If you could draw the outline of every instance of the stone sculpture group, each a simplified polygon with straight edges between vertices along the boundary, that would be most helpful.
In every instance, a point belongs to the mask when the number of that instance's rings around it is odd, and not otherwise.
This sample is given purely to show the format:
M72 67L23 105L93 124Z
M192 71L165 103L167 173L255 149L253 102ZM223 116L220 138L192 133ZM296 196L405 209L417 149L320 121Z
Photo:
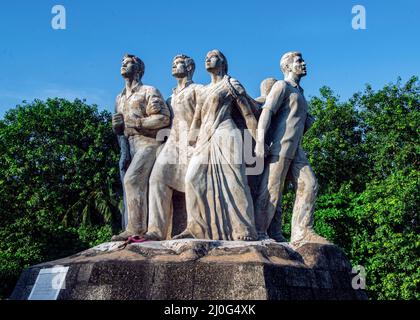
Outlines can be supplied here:
M278 242L286 241L282 234L282 217L281 204L283 188L287 179L291 179L297 192L292 219L291 243L306 242L329 243L313 231L313 216L317 187L316 179L301 145L303 135L313 122L300 83L301 78L306 75L306 65L300 52L289 52L283 55L280 64L285 80L269 78L261 82L261 96L255 99L251 98L239 81L228 75L228 59L218 50L211 50L205 58L205 66L212 80L207 86L193 83L195 61L186 55L178 55L173 58L172 75L177 79L177 85L167 102L156 88L142 84L141 80L146 67L141 59L133 55L125 55L122 62L121 74L125 81L125 88L116 100L116 111L112 120L113 130L117 135L121 150L120 168L124 197L123 232L113 237L113 241L124 241L134 235L145 241L150 240L158 241L170 239L173 215L172 199L174 191L184 192L187 216L186 229L172 239L191 238L217 240L238 240L249 241L273 239ZM255 151L255 159L264 165L255 180L247 175L247 160L244 154L248 148Z
M218 50L212 50L206 55L205 66L212 80L208 85L194 84L195 61L184 54L173 57L172 74L178 82L167 102L158 90L141 82L146 67L141 59L133 55L124 55L121 71L126 86L116 100L116 111L112 119L113 129L117 136L121 152L119 165L124 197L123 232L114 236L111 243L105 243L69 257L33 266L23 272L11 297L15 300L39 298L66 300L96 299L121 300L133 299L184 300L248 300L272 299L289 300L326 299L366 299L365 292L351 288L354 278L351 265L342 251L314 232L313 219L317 182L301 145L303 135L313 122L299 81L306 75L306 66L300 52L288 52L281 57L280 65L285 80L268 78L261 82L261 96L255 99L249 96L240 82L229 75L227 58ZM282 195L285 182L291 182L296 189L290 244L280 243L286 241L282 233ZM54 283L59 275L65 286L48 288L48 283Z

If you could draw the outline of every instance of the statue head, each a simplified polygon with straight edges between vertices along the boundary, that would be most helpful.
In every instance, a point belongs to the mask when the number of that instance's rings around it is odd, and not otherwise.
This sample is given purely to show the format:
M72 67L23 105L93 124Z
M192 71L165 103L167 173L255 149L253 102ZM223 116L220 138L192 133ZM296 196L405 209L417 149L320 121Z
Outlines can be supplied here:
M307 72L306 68L306 64L302 57L302 54L299 52L289 52L285 54L284 54L281 59L280 64L281 69L284 74L285 78L286 77L291 74L293 74L299 77L301 77L306 76Z
M273 86L277 81L275 78L266 78L261 82L260 87L261 94L260 97L256 98L255 100L260 103L264 104L268 95L270 92Z
M207 53L205 63L206 70L210 72L219 71L223 74L227 74L228 70L228 63L226 58L223 54L223 53L216 49Z
M269 92L270 94L271 89L273 86L277 81L275 78L267 78L262 81L260 86L261 96L264 97L268 96Z
M123 58L121 70L121 75L125 78L129 78L141 80L144 74L145 69L145 65L141 59L134 55L128 54L126 54Z
M177 55L173 58L172 69L172 75L177 78L182 78L187 77L191 80L195 70L195 63L193 59L186 55L182 54L179 55Z

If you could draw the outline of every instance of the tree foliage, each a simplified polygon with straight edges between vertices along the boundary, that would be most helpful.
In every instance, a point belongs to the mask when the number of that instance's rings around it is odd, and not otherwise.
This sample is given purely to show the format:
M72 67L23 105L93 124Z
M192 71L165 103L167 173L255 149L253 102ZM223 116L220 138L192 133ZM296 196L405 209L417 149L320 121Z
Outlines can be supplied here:
M420 90L418 79L414 77L404 84L400 80L377 91L368 86L363 93L357 93L348 102L340 102L329 88L321 88L319 97L312 98L310 102L311 113L317 118L315 124L307 133L304 140L304 146L319 182L320 188L315 214L315 228L319 233L344 249L354 265L363 265L367 272L367 290L372 299L419 299L420 269L419 247L420 243L418 210L419 206L419 189L420 175L418 169L419 164ZM285 230L290 233L290 221L294 195L290 188L284 199L285 221Z
M118 156L118 147L111 129L110 114L106 112L98 113L96 106L90 106L79 100L72 102L61 99L49 99L45 102L37 100L32 103L19 106L7 112L0 124L0 192L2 196L0 207L0 284L0 295L7 297L23 267L65 256L108 239L119 218L119 185L117 168Z

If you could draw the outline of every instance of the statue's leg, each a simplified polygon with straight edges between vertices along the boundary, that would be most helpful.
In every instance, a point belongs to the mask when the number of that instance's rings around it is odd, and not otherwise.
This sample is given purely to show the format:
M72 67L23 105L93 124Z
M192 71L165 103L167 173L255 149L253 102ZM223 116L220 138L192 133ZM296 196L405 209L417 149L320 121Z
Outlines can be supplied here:
M318 189L318 184L314 173L302 149L299 149L297 153L296 157L291 166L291 171L296 192L296 196L293 210L291 232L291 242L310 242L329 243L326 239L316 234L313 230L313 217L315 206L316 197Z
M279 200L279 204L276 209L276 211L268 229L268 234L270 238L275 240L277 242L287 242L287 239L283 236L282 229L283 219L281 203L282 199L282 195Z
M290 159L275 157L273 156L268 159L259 188L257 199L255 205L255 217L257 230L260 240L268 239L268 229L276 213L276 209L280 202L285 181L291 161Z
M245 165L243 165L240 170L242 189L234 185L237 180L233 178L237 175L232 170L233 175L230 175L230 182L226 182L224 186L226 191L224 196L226 197L225 204L229 203L227 210L229 217L227 220L226 224L232 228L232 240L249 241L255 241L259 238L256 230L255 217L255 209L253 205L253 200L247 178ZM233 193L231 189L235 190Z
M159 160L157 160L151 174L149 182L149 215L148 230L144 237L153 240L165 240L168 234L168 230L171 225L172 215L172 203L173 189L169 187L164 176L165 172L164 164L159 164Z
M194 156L191 158L185 177L185 192L187 216L187 225L186 230L172 239L195 238L205 239L209 238L209 228L204 218L207 209L207 180L208 160L204 151L202 154Z
M270 220L269 214L270 198L270 194L268 190L268 185L270 169L268 163L266 163L265 168L260 179L259 187L256 193L255 201L254 206L255 218L256 228L259 240L268 239L267 229L269 224L268 220Z
M139 141L136 141L136 152L128 169L124 178L124 185L126 193L128 216L128 222L126 232L135 235L143 235L147 230L148 197L148 193L149 179L152 168L155 161L157 145L159 144L151 139L149 141L143 137L138 137Z

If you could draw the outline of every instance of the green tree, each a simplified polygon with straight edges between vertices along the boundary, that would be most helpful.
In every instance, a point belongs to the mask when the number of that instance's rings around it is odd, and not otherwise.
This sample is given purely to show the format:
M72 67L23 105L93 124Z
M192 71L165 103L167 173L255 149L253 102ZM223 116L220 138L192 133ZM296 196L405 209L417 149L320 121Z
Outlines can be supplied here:
M117 166L119 149L111 129L110 113L106 112L98 113L96 106L91 106L78 99L72 102L62 99L49 99L45 102L37 100L8 111L0 124L0 192L2 196L0 206L0 284L0 298L8 296L23 268L33 264L62 257L109 239L113 227L117 229L119 218L120 186Z
M365 175L368 180L365 190L353 198L349 214L357 223L352 232L351 250L349 254L354 262L365 266L367 271L367 285L372 297L380 299L419 299L420 267L419 253L420 237L418 209L420 204L420 175L418 170L420 145L419 139L420 117L420 88L417 76L412 78L403 85L400 78L395 84L390 84L375 92L369 85L363 94L356 94L353 99L355 107L360 111L362 121L360 125L363 130L363 142L362 147L367 155L367 164L370 169Z
M315 214L315 230L336 244L343 248L354 265L363 265L367 271L367 288L371 299L419 299L420 264L419 255L420 238L418 209L419 205L420 178L418 168L419 163L420 93L418 78L413 77L403 85L400 80L377 91L367 86L364 92L355 94L348 102L340 102L330 89L325 87L320 90L320 97L313 97L310 102L310 110L317 120L305 136L304 146L320 185ZM283 202L283 208L285 212L285 234L289 234L292 208L295 194L289 186Z
M334 95L331 89L324 87L320 89L320 97L313 97L310 101L310 107L309 111L316 120L311 128L304 136L303 147L307 153L310 162L315 170L321 191L335 192L339 190L343 184L351 182L352 188L360 190L364 187L365 178L365 174L369 169L366 162L367 155L361 146L363 138L363 132L361 126L362 119L353 101L345 102L340 102L338 97Z
M417 77L412 77L407 83L403 85L400 78L395 84L389 84L382 89L375 92L369 85L363 94L356 94L353 99L355 107L359 109L363 120L361 124L364 140L363 146L368 156L369 178L386 178L393 173L408 168L413 168L418 169L419 163L420 146L419 142L420 126L420 88Z
M349 212L357 223L351 229L352 234L351 247L348 253L355 265L362 265L366 268L367 276L367 287L372 298L381 299L420 299L419 289L420 281L420 239L418 215L418 209L420 202L419 188L420 174L417 170L405 170L392 173L384 180L375 180L369 183L365 191L353 198Z

